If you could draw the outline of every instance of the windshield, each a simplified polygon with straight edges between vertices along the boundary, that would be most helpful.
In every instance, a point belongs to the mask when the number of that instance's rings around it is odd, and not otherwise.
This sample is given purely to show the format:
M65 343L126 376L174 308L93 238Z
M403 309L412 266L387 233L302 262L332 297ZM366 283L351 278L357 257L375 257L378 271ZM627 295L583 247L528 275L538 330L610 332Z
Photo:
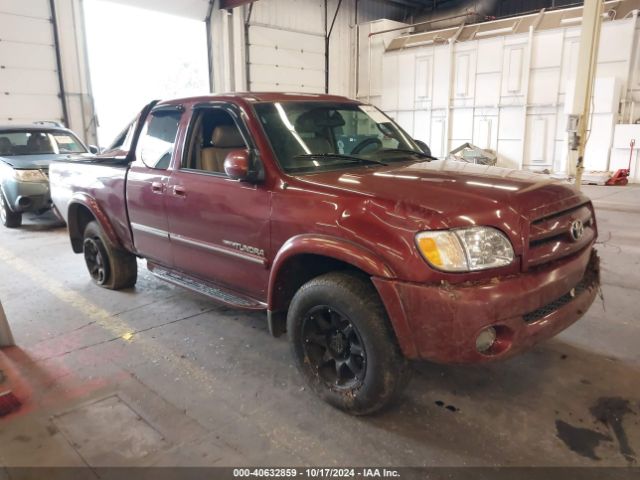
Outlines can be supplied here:
M426 156L409 136L389 118L373 106L348 103L320 102L304 102L260 103L255 105L255 109L283 170L289 173L303 173L323 171L346 167L361 166L384 165L394 161L423 160Z
M82 142L69 132L53 130L31 130L13 131L0 131L0 156L40 155L45 154L61 154L86 153L87 151Z

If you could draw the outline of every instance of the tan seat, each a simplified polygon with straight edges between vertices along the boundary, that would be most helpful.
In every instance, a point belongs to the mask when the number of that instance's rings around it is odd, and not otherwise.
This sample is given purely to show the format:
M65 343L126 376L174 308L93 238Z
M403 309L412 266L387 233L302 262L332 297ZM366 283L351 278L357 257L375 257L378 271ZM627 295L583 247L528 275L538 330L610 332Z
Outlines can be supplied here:
M211 141L211 147L202 148L201 153L201 166L202 170L214 172L224 172L224 161L226 157L231 151L246 147L245 143L238 129L235 125L221 125L214 128Z

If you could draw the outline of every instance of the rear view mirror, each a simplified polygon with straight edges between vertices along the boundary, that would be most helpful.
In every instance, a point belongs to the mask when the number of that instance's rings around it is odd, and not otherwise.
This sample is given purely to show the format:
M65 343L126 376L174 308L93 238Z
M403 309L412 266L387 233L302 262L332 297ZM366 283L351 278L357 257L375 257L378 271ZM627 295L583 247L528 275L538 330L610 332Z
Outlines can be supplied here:
M431 151L428 145L424 142L423 141L414 139L414 141L419 148L427 155L431 156Z
M249 165L250 161L249 156L249 151L246 149L237 149L239 150L234 150L227 154L224 163L224 172L231 178L237 180L246 180L249 174Z
M97 146L93 145L89 145L89 151L93 154L97 154L101 153L99 148Z

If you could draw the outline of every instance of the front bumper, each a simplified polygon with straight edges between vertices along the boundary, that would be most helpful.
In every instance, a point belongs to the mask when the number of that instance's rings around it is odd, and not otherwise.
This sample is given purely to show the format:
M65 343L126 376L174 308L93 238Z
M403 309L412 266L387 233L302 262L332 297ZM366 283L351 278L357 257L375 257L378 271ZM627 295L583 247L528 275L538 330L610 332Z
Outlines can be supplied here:
M12 211L17 213L32 212L41 212L50 209L52 205L49 186L48 182L31 182L7 181L1 186L6 200Z
M421 358L443 363L474 363L506 358L526 350L538 343L557 334L578 320L588 309L596 297L599 287L599 259L591 246L574 256L533 271L506 278L470 285L422 285L378 278L373 279L386 307L403 353L410 358ZM498 333L496 348L481 354L476 348L476 339L479 333L492 325Z

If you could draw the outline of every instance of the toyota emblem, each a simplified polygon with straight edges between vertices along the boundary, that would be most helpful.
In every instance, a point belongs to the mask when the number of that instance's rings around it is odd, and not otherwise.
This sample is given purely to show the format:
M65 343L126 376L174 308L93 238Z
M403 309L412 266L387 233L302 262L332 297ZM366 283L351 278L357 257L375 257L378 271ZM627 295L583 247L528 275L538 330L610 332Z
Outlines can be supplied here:
M578 219L578 220L573 221L571 224L570 230L570 234L573 240L577 241L583 236L584 232L584 226L582 221Z

